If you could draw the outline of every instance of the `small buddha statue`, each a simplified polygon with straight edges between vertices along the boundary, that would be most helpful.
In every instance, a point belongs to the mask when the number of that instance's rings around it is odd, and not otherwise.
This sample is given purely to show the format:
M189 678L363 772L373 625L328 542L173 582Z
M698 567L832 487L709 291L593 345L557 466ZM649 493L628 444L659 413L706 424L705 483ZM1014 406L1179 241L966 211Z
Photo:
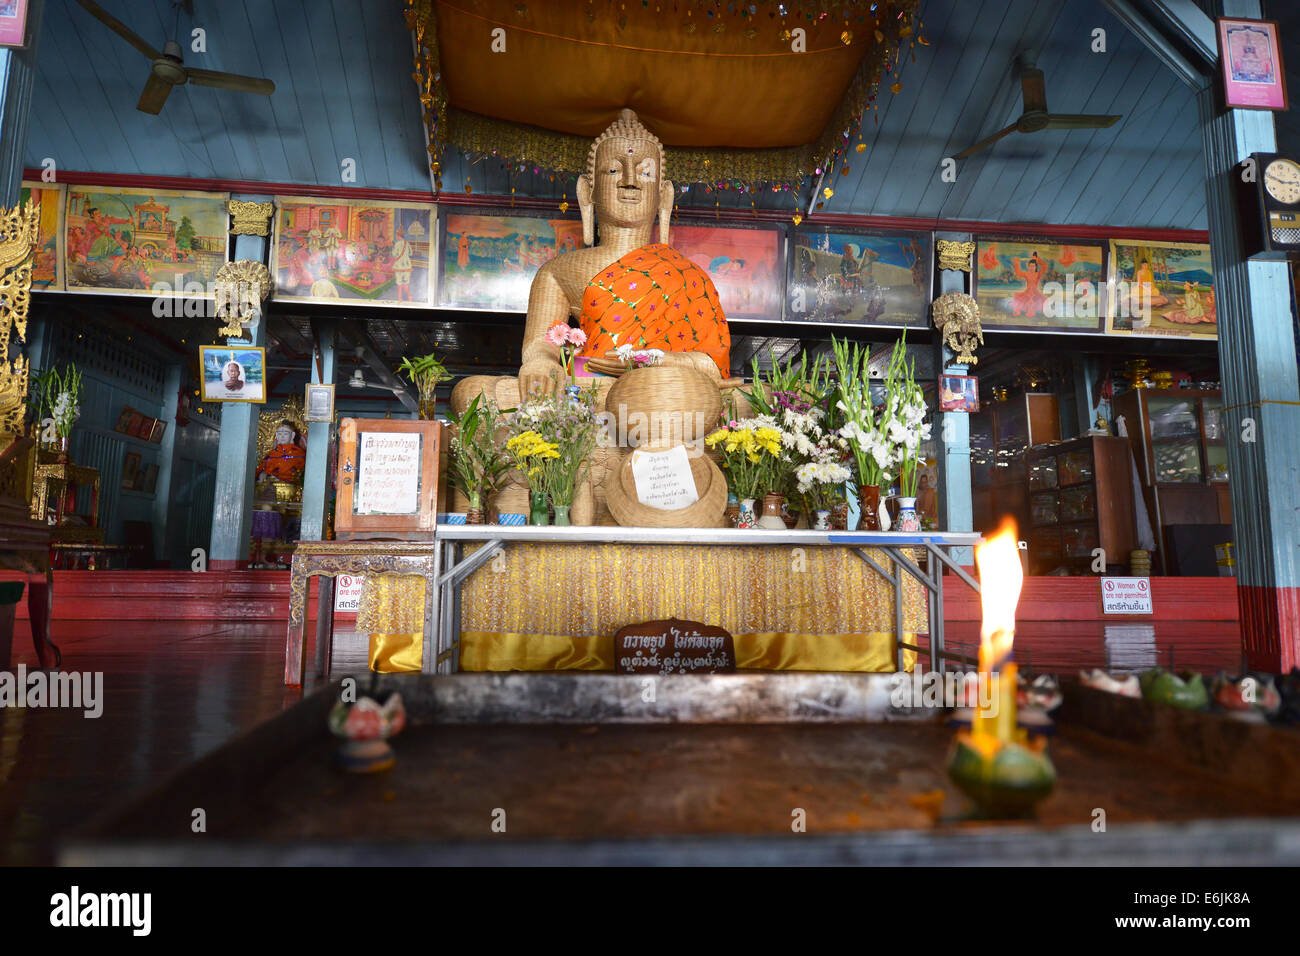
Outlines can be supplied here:
M662 364L688 366L720 382L729 375L730 336L715 286L705 270L667 244L675 187L665 176L663 146L630 109L622 109L616 121L594 140L589 152L587 172L578 178L576 193L582 220L584 248L558 254L540 267L531 284L519 377L470 376L457 384L450 398L453 411L460 413L476 395L485 393L507 408L534 394L547 394L565 381L559 348L545 341L548 328L575 319L587 338L579 357L604 358L620 344L663 351Z

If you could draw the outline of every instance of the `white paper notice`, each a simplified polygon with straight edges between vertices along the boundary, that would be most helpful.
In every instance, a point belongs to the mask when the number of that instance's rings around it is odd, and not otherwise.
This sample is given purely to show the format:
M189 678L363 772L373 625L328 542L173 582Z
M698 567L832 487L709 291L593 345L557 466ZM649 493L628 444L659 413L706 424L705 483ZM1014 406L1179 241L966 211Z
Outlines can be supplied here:
M364 576L340 574L335 578L335 611L352 612L358 612Z
M360 437L358 460L358 474L354 506L355 514L377 514L402 515L418 513L418 502L421 473L421 435L417 433L363 433Z
M1144 577L1112 577L1101 579L1102 609L1104 614L1153 614L1153 609L1149 579Z
M679 445L665 452L634 451L632 457L632 469L638 502L662 510L679 510L699 501L692 471L685 447Z

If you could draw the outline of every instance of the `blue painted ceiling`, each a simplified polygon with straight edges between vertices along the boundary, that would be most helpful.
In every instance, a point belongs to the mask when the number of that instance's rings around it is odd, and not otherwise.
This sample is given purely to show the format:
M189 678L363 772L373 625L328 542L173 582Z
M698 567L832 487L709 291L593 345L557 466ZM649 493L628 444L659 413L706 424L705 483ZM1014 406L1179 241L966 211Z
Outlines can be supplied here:
M928 41L902 69L900 94L881 93L880 107L864 120L864 153L849 152L847 177L836 174L826 212L975 220L1205 229L1204 193L1193 94L1095 0L924 0L921 17ZM167 0L100 0L104 7L152 43L179 38L189 65L272 78L278 89L270 98L188 85L177 89L156 118L134 110L149 69L146 59L70 0L46 0L26 164L37 168L49 156L64 170L331 185L341 185L341 162L355 158L357 187L428 190L420 106L411 77L410 42L398 0L196 0L193 20ZM1012 60L1023 50L1036 50L1051 111L1124 114L1111 129L1012 135L957 166L956 183L941 179L941 160L1013 121L1022 107ZM506 171L500 163L465 164L447 157L444 188L459 191L468 176L474 192L572 198L571 183ZM792 195L707 193L699 185L678 200L691 206L795 208ZM188 53L190 32L195 25L206 29L207 53ZM1106 53L1092 52L1094 29L1105 30Z

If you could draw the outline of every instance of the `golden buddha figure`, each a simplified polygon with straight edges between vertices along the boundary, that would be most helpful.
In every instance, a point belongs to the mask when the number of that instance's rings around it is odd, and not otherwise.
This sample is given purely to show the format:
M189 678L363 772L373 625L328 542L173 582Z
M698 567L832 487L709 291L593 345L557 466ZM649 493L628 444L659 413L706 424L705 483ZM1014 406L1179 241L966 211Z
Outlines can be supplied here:
M675 188L665 175L663 146L630 109L623 109L615 122L594 140L589 152L587 172L578 178L576 193L582 220L584 248L558 254L540 268L531 283L519 377L470 376L457 384L450 399L453 410L459 412L479 393L495 398L503 407L512 407L531 394L547 394L565 382L560 349L545 340L548 328L575 319L588 338L578 357L605 359L620 344L663 351L662 364L695 369L719 384L729 373L730 336L716 290L706 271L667 244ZM614 379L596 378L601 405ZM575 500L574 519L578 524L584 507Z

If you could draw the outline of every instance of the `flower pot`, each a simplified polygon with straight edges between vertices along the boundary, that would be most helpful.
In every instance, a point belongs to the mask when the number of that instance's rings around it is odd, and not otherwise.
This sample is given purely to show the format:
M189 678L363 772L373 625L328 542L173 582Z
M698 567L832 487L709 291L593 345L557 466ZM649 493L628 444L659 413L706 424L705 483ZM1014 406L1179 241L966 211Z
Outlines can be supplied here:
M813 512L813 519L812 530L825 531L831 530L832 526L832 512L829 510L817 510Z
M541 491L532 491L530 497L531 508L530 513L530 524L543 526L549 524L549 511L546 493Z
M743 498L739 503L738 528L746 529L755 527L757 523L757 517L755 509L756 499L752 498Z
M879 520L880 489L878 485L861 485L859 489L859 498L860 512L858 530L863 531L878 531L880 527Z
M466 525L480 525L486 523L486 512L484 508L480 507L475 508L471 506L466 513Z
M847 501L839 501L833 505L830 511L830 530L842 531L847 530L849 511L849 506Z
M785 496L777 493L768 492L762 500L762 513L757 522L757 527L773 530L787 530L786 523L782 516L782 510L785 503Z
M558 527L563 526L570 526L570 505L554 505L554 520L553 524Z
M921 531L921 525L915 509L916 497L900 497L896 529L901 532L917 532Z
M740 511L740 505L738 497L733 494L729 494L726 509L724 513L727 526L734 528L738 526Z

